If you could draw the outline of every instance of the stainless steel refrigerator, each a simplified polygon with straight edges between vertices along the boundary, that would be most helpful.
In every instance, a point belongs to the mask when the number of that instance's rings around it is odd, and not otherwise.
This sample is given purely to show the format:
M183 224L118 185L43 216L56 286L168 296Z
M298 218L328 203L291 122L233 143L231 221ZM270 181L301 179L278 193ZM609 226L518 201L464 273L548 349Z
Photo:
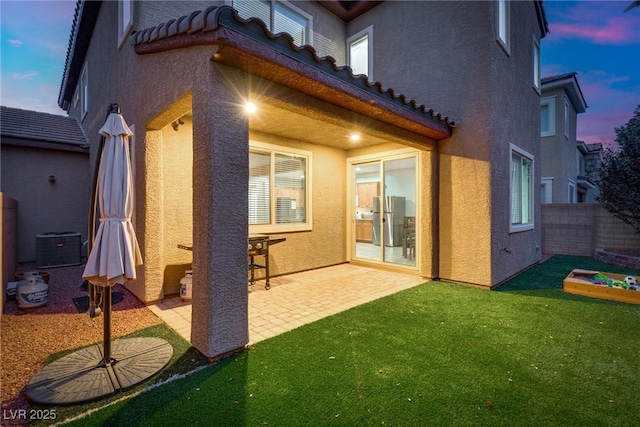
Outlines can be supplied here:
M380 196L375 196L373 202L373 245L380 245L382 236L384 236L384 244L389 247L402 245L402 235L403 219L405 215L405 197L393 196L386 196L383 205ZM382 225L380 220L382 217Z

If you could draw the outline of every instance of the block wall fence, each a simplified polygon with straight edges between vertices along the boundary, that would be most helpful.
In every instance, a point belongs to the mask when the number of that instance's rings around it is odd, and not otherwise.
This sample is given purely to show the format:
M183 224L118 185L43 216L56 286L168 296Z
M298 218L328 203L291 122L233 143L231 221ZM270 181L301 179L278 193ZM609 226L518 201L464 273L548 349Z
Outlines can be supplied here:
M614 217L599 204L595 203L581 203L577 204L542 204L542 245L543 253L552 254L561 254L593 257L597 249L605 249L609 251L625 253L633 252L640 253L640 235L629 225Z

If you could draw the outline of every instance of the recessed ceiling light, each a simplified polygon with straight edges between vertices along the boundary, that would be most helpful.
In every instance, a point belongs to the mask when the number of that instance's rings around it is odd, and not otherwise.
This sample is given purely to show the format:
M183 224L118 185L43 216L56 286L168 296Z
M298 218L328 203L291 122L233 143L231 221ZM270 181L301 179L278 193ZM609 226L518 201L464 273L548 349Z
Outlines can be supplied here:
M353 134L351 134L349 138L351 141L356 142L360 140L361 138L359 134L355 133Z
M246 102L245 105L245 111L250 114L252 114L256 112L257 110L257 106L252 102Z

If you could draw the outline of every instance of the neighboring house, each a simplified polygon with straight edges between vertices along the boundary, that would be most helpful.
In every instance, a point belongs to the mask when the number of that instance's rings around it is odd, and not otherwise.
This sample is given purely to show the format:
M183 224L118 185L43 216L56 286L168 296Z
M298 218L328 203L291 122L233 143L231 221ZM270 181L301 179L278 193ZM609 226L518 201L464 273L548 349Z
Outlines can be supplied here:
M81 241L86 240L88 211L91 183L89 168L89 147L80 126L75 118L13 108L0 106L1 162L0 192L17 201L17 262L30 262L36 260L36 238L37 234L73 232L81 234Z
M578 195L586 201L587 191L593 190L591 182L579 178L580 151L577 140L577 122L578 114L586 112L587 105L578 82L577 73L574 72L542 78L542 92L540 101L541 159L541 203L577 203L579 199Z
M58 104L80 121L91 143L93 160L99 139L98 132L110 103L117 102L134 133L132 151L137 205L133 220L144 257L137 282L127 285L142 300L149 303L178 292L179 278L193 264L192 343L206 355L216 356L244 346L248 340L247 313L247 237L252 232L287 238L270 251L272 274L283 274L348 262L393 268L432 277L491 288L541 260L539 179L540 40L548 31L541 1L434 2L234 1L222 2L78 2ZM394 216L376 212L376 197L395 196ZM193 242L193 252L183 251L177 245ZM414 223L409 247L405 232Z
M577 203L598 203L598 199L600 192L597 183L599 179L599 169L601 168L603 159L603 147L601 143L588 144L583 141L577 140L577 147L578 151L577 156L578 170L577 181Z

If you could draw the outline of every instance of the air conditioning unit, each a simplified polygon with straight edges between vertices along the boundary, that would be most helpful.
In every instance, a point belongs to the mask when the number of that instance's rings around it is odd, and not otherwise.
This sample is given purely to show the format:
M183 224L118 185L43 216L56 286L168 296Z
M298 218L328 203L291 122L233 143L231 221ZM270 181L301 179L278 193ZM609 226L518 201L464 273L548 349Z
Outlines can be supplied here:
M81 265L81 234L76 232L50 232L36 235L36 268L45 268Z

